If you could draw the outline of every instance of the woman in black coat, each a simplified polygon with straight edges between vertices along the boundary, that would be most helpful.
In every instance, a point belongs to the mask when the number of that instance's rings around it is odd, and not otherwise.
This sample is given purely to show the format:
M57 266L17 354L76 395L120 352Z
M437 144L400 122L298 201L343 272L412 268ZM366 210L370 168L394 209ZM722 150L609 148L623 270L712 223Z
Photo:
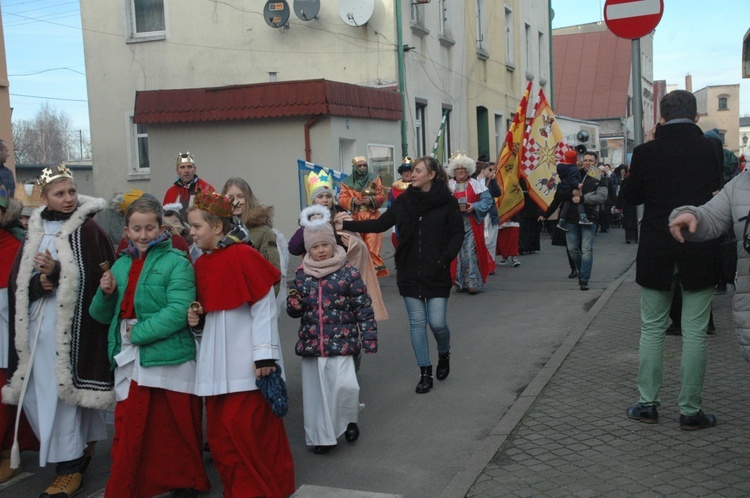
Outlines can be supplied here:
M437 343L439 361L436 371L437 380L444 380L450 372L450 333L446 319L447 305L452 285L450 266L460 250L464 236L464 229L457 200L453 196L447 186L447 176L441 165L433 157L423 157L416 160L413 165L411 186L393 202L389 209L376 220L349 221L346 214L337 214L335 226L337 230L341 229L357 232L383 232L396 225L399 235L399 244L395 254L398 290L405 303L409 317L411 340L421 375L416 389L416 393L426 393L433 387L432 370L426 326L428 322Z

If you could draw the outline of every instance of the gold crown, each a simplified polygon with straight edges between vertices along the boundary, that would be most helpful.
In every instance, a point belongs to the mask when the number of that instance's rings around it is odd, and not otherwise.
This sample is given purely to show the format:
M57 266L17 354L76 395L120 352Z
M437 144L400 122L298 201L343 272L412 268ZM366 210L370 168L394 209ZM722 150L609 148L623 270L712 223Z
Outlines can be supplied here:
M123 194L123 201L119 202L118 204L120 211L124 214L128 207L137 199L144 195L144 192L141 190L133 188Z
M352 165L355 165L359 162L367 162L367 160L365 156L355 156L352 160Z
M188 163L195 164L194 156L188 151L184 153L179 152L176 158L176 166L178 166L182 163Z
M67 168L64 164L51 168L47 168L43 169L42 173L37 180L37 184L42 189L51 182L60 178L64 178L73 179L73 175L71 170ZM58 170L55 173L54 169Z
M223 218L231 218L237 206L237 204L225 196L215 192L206 192L198 191L194 198L194 206L213 215Z
M405 156L402 161L402 164L408 164L412 165L413 163L413 159L408 156Z

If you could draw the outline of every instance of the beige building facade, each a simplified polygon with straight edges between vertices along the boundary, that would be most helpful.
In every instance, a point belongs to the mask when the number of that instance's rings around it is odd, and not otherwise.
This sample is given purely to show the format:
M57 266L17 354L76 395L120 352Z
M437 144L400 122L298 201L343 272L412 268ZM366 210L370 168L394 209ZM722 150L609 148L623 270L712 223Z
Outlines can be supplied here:
M740 153L739 111L740 106L739 95L739 84L725 85L708 86L694 92L700 117L698 125L705 131L716 128L723 139L725 148L737 155Z
M535 80L535 90L549 82L548 1L436 0L423 4L402 0L372 0L372 12L339 13L339 2L322 1L316 17L306 20L294 14L288 1L288 20L266 18L263 1L216 2L197 0L123 0L116 2L81 1L92 144L97 195L107 197L134 187L162 196L174 177L174 155L189 149L196 156L199 174L219 189L227 178L238 175L248 180L262 203L276 205L276 225L285 233L294 228L298 214L297 159L303 159L349 173L351 156L392 157L391 172L393 176L403 154L418 156L430 153L442 119L446 115L445 152L460 150L476 157L481 152L494 159L528 79ZM398 92L403 80L405 133L394 119L325 115L309 128L309 146L305 138L305 123L317 116L259 117L198 122L174 116L164 123L137 122L134 105L137 92L177 89L206 89L318 79ZM404 73L399 70L399 47L404 51ZM401 37L396 28L401 17Z

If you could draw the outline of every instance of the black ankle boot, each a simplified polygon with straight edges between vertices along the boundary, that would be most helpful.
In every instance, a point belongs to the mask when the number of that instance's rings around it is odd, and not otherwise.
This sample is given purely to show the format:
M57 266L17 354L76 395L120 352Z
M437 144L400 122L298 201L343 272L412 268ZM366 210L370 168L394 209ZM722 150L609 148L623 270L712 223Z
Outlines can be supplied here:
M450 351L439 355L439 361L436 370L436 378L441 381L446 379L450 372Z
M421 394L428 393L433 386L432 366L428 366L426 367L420 367L421 377L420 375L420 380L416 388L415 392Z

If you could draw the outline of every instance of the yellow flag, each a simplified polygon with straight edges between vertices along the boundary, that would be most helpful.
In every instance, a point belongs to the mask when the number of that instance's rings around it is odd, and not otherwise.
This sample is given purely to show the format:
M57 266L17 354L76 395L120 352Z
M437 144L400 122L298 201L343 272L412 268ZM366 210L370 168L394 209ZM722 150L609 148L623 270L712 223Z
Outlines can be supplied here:
M522 209L524 205L524 197L519 181L520 172L519 167L519 153L526 124L526 117L528 101L533 82L529 82L526 90L520 102L509 129L506 135L505 144L496 161L498 182L501 188L502 194L496 201L500 224L506 222Z
M542 210L546 210L553 200L559 180L556 169L557 163L561 161L563 155L568 148L554 114L542 90L540 88L538 101L535 105L533 117L527 128L523 143L520 165L521 173L527 180L529 196Z

